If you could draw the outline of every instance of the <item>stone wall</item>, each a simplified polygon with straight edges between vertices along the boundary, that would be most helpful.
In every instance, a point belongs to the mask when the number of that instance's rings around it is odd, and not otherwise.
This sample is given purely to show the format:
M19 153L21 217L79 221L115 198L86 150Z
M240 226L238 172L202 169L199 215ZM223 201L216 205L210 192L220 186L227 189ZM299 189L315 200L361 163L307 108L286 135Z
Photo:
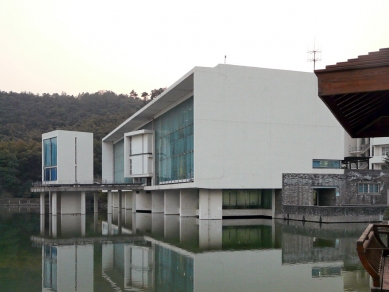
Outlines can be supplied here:
M314 193L315 188L320 189L323 195L327 192L325 188L336 188L337 194L335 197L329 196L325 199L318 202L324 205L331 206L360 205L388 205L387 196L389 185L389 170L352 170L346 169L343 174L303 174L295 173L283 174L283 182L282 205L314 206ZM378 183L380 188L379 194L364 194L358 193L358 183Z

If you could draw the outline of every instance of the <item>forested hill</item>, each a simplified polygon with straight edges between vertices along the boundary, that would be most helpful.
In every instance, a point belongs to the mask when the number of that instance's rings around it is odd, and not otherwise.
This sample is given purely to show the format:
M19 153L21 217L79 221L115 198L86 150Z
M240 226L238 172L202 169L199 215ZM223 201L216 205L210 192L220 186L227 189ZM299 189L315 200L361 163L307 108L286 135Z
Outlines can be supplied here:
M143 92L140 97L133 91L127 95L118 95L111 91L80 94L76 97L65 94L49 94L37 95L30 93L0 92L0 197L10 196L26 197L30 196L29 189L31 182L41 180L41 137L42 133L58 130L69 130L89 132L94 133L94 175L97 177L101 176L101 139L139 109L165 89L153 89L150 94Z

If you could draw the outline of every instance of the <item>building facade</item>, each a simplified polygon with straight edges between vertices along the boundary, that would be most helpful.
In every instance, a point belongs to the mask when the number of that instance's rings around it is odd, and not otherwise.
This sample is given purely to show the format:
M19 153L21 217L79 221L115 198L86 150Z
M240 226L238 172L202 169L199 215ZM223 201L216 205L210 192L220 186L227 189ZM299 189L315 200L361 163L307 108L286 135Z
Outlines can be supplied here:
M298 72L227 65L219 65L213 68L196 67L186 74L159 96L120 125L102 140L103 182L122 183L134 182L144 184L144 191L132 194L133 209L185 216L197 216L201 219L220 219L227 216L248 216L257 215L274 216L277 200L281 200L282 173L342 173L340 162L345 156L345 140L347 136L337 121L317 96L317 80L313 73Z
M57 184L71 184L78 183L89 184L93 183L93 134L91 133L71 131L58 130L42 134L42 180L43 184L48 184L52 185Z

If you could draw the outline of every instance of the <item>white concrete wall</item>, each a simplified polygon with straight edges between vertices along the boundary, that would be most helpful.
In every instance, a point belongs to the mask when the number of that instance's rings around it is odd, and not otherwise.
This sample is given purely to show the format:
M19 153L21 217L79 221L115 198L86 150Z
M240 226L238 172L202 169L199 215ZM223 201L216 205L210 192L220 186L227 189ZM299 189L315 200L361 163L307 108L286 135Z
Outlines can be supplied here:
M201 188L282 188L282 173L294 172L309 173L341 173L341 170L312 169L312 159L344 159L344 130L317 95L317 79L313 73L298 72L227 65L219 65L214 68L195 68L194 83L194 120L195 186Z
M112 182L114 179L114 165L113 161L114 157L113 150L113 143L109 141L107 142L102 142L102 179L108 182Z
M53 137L57 137L57 183L70 184L75 182L84 183L93 183L93 133L57 130L42 135L42 145L44 140ZM44 152L42 150L42 179L44 178L43 171ZM77 138L77 143L75 143L75 138ZM77 176L76 173L76 166L77 168ZM77 152L77 158L75 157Z

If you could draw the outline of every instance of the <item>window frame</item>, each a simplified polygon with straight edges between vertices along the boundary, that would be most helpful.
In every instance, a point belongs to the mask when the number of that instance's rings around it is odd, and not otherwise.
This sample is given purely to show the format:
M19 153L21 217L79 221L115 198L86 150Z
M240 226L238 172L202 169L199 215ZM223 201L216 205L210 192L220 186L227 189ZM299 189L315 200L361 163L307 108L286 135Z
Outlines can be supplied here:
M313 159L312 162L312 168L315 169L341 169L341 160L329 159ZM330 165L328 166L324 165L327 163L329 164L332 163L336 163L339 165L335 167ZM315 165L315 164L319 163L319 166Z
M358 194L369 195L379 195L380 193L380 184L378 183L368 183L360 182L362 183L358 183Z

